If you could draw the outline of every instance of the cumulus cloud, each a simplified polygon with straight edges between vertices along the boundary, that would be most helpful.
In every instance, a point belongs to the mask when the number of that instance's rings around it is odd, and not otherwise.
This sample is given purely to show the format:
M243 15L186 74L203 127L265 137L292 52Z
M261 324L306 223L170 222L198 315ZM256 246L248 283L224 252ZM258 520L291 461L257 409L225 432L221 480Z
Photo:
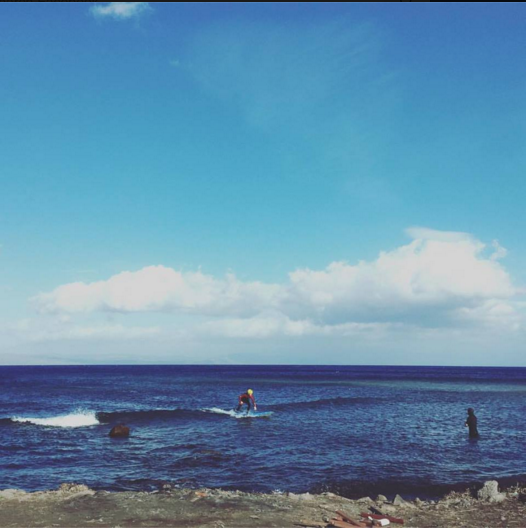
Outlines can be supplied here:
M249 319L229 318L207 322L199 327L200 332L213 336L234 338L261 339L272 337L333 336L351 336L372 334L376 335L397 326L389 323L348 323L332 325L317 324L311 320L293 320L281 313L265 313Z
M90 8L90 13L97 18L111 18L117 20L124 20L138 17L151 9L149 3L143 2L113 2L105 4L98 4Z
M476 242L476 240L470 233L451 231L441 231L423 227L413 226L405 230L406 234L413 239L430 240L449 242L469 241ZM484 244L478 243L482 246Z
M507 329L513 331L519 330L522 326L523 316L520 303L513 303L507 302L497 299L491 299L473 307L464 307L458 308L455 312L455 316L459 321L489 327Z
M501 246L497 240L493 240L492 244L494 251L490 256L491 261L492 260L498 260L506 257L508 253L506 249Z
M319 271L307 269L294 271L290 275L289 301L293 310L302 313L306 310L314 310L324 321L359 320L379 321L384 320L417 321L422 318L442 320L444 316L453 315L452 310L463 306L474 307L490 299L508 299L514 295L515 291L508 273L495 259L484 257L485 245L467 234L439 232L422 229L413 229L408 232L416 238L409 244L388 252L382 252L375 261L350 265L344 262L334 262L324 270Z
M106 280L89 283L80 282L62 285L50 292L38 294L32 301L42 313L66 314L104 312L168 312L216 318L200 326L205 333L225 336L261 338L272 336L347 335L371 331L380 332L397 325L430 328L480 324L519 329L523 316L514 298L518 293L507 271L498 260L505 256L505 249L495 243L490 248L467 233L443 232L422 228L410 228L407 233L414 238L410 243L389 251L381 252L375 260L355 263L333 262L322 270L298 269L289 273L289 280L283 284L241 281L232 273L221 279L200 272L182 272L163 266L150 266L137 271L120 273Z
M41 312L53 313L66 312L66 313L103 311L126 312L148 312L177 311L208 315L242 315L249 316L278 303L280 292L280 286L255 282L241 282L231 273L223 279L216 279L199 271L183 273L163 266L150 266L135 272L123 272L112 277L106 281L101 281L88 284L81 282L64 285L51 292L38 295L34 300Z

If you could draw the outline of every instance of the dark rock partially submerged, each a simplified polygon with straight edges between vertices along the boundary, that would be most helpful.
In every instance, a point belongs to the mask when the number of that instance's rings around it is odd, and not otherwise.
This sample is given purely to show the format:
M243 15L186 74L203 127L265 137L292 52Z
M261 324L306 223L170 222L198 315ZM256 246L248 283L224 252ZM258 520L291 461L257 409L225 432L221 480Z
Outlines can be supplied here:
M123 424L119 424L119 425L114 426L111 430L109 434L110 437L128 437L130 433L130 431L129 427L128 427Z

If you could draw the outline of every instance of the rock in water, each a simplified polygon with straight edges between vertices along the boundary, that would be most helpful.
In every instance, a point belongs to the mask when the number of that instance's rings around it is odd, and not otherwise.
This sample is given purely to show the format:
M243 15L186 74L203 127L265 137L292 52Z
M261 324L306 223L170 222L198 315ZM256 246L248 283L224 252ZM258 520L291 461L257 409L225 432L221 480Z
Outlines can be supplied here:
M130 428L122 424L121 424L114 426L111 430L109 434L110 437L128 437L130 433Z
M478 499L491 502L501 502L505 499L505 495L499 493L497 481L486 481L481 489L477 492Z

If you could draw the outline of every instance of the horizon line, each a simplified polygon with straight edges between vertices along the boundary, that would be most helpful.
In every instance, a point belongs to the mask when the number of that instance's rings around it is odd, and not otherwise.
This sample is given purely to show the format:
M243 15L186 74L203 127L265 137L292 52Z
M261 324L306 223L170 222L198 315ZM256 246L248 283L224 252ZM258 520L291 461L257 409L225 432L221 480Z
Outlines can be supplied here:
M480 365L413 365L409 364L397 365L391 365L383 364L379 365L365 364L226 364L198 364L176 363L132 363L100 364L92 364L88 363L84 364L79 363L77 364L31 364L9 365L0 365L0 368L5 367L128 367L132 366L139 367L173 366L188 367L330 367L334 368L351 367L374 367L405 368L409 367L416 368L493 368L514 369L512 368L526 369L526 365L522 366L518 365L512 366Z

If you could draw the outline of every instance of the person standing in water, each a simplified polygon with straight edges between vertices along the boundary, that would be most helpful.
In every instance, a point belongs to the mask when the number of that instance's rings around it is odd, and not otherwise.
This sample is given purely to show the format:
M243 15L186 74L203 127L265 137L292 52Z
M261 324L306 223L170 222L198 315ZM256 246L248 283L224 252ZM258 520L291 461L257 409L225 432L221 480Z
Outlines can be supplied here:
M248 389L247 391L239 396L238 405L235 412L239 412L242 408L245 403L247 406L247 414L249 413L251 408L251 403L253 406L255 411L257 411L257 407L253 393L253 389Z
M473 408L469 408L467 409L468 417L465 423L465 426L469 428L469 437L472 438L478 438L479 436L478 430L477 427L477 418L474 413L474 409Z

